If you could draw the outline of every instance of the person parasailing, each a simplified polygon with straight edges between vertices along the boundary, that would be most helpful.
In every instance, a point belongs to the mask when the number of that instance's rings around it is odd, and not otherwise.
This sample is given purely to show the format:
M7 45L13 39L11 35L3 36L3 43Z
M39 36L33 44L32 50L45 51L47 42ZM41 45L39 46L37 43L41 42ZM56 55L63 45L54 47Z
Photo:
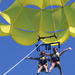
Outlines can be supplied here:
M40 52L40 57L36 58L30 57L25 58L27 59L38 60L38 68L37 75L39 75L40 72L45 71L47 74L48 72L48 65L47 61L50 61L50 59L45 56L45 52L43 51Z
M51 58L50 63L51 61L51 66L49 70L49 72L53 72L52 71L56 66L60 71L60 75L63 75L60 63L60 56L66 52L66 51L71 50L73 49L70 47L66 49L61 52L58 52L58 48L53 48L53 53L51 54L45 53L46 56L50 56Z

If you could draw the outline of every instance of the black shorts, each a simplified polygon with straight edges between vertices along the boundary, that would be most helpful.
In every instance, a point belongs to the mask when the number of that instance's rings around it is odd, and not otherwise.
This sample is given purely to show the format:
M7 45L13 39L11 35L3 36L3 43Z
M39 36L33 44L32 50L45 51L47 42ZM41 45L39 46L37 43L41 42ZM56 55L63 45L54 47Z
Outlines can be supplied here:
M47 63L39 63L39 65L44 66L42 65L47 65Z

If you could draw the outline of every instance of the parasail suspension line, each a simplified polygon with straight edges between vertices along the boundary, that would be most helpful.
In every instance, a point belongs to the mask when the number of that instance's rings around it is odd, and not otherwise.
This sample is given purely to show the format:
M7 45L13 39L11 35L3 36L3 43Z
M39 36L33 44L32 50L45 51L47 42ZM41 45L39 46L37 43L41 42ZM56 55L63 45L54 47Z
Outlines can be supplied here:
M35 50L36 52L36 50L42 43L41 41L41 43L28 54L24 57L17 63L12 67L3 74L4 75L6 75L16 67L22 62L24 61L26 57L30 56Z

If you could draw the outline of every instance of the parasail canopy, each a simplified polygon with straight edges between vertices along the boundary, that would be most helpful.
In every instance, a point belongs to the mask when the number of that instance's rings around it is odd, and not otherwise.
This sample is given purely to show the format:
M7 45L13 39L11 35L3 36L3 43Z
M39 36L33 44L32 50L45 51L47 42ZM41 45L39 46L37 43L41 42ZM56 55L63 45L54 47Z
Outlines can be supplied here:
M69 37L70 36L71 36L75 37L75 29L74 31L75 27L74 19L75 17L74 18L75 8L75 2L70 4L71 5L66 5L66 3L70 0L16 0L8 9L0 13L1 16L5 19L7 20L10 25L4 25L0 24L0 32L3 32L1 33L0 33L1 35L4 34L8 34L10 35L11 33L12 38L17 42L23 45L30 45L34 44L39 40L37 40L39 35L41 37L50 36L54 34L54 33L56 34L58 38L56 39L57 38L52 38L40 39L45 43L60 42L61 44L65 42ZM34 8L29 7L29 6L33 6ZM60 6L55 8L54 7L54 6ZM48 8L49 7L51 8Z

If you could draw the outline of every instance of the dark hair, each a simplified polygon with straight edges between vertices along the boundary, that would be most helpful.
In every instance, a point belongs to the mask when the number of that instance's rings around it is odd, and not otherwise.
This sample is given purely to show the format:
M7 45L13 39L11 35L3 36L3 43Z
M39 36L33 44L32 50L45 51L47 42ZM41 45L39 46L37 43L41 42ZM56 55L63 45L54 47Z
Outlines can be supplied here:
M54 47L53 50L54 51L58 50L58 48Z
M41 50L40 55L44 55L45 53L46 52L42 51Z

